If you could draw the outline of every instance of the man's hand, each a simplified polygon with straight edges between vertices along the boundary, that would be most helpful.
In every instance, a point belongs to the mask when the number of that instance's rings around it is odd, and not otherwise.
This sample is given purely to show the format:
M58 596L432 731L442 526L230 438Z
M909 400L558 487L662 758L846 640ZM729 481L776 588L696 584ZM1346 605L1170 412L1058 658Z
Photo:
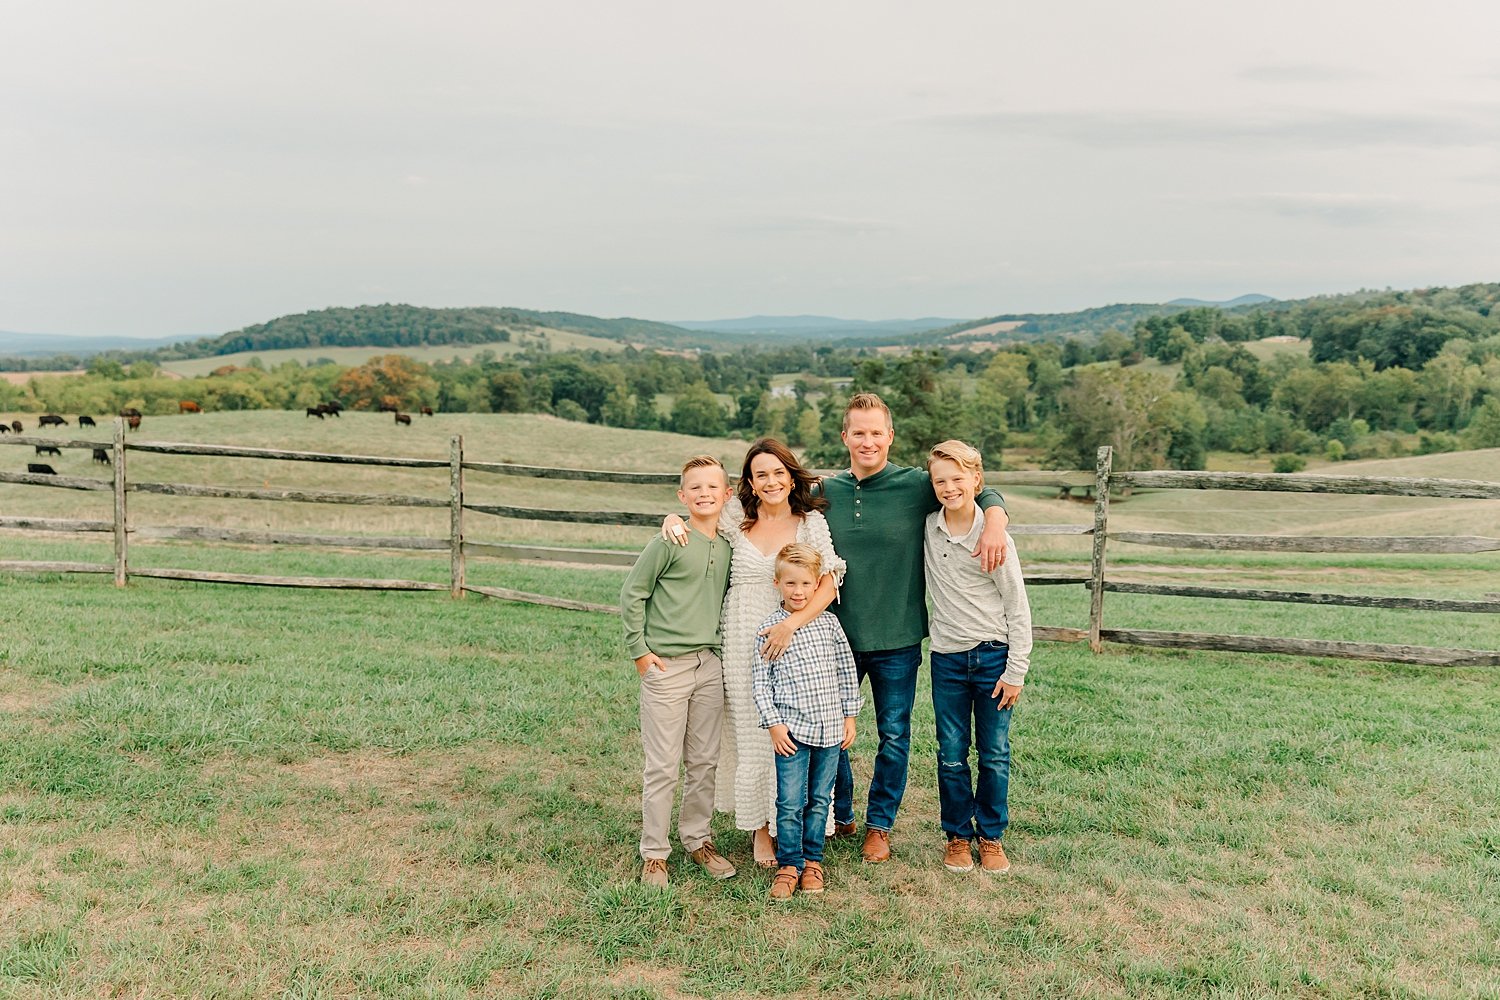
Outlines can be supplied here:
M844 734L840 746L841 749L846 750L850 748L855 740L856 732L856 721L854 717L846 717L844 720Z
M649 652L634 660L639 675L643 678L652 666L663 672L667 669L665 664L654 652Z
M688 531L682 518L675 513L667 515L664 519L661 534L664 541L673 542L681 546L686 546L689 540Z
M777 660L788 647L796 631L795 627L790 625L789 619L785 619L771 627L761 630L758 634L766 636L766 642L762 648L762 652L765 659L770 662Z
M1010 685L998 680L990 697L999 699L996 710L1003 710L1014 707L1022 693L1022 687L1018 685Z
M774 752L781 756L793 756L796 752L796 745L790 736L787 725L782 724L770 727L769 732Z
M1006 531L1008 524L1008 515L1003 508L993 507L984 512L985 523L978 546L972 555L980 560L983 571L989 573L1002 564L1007 553L1006 539Z

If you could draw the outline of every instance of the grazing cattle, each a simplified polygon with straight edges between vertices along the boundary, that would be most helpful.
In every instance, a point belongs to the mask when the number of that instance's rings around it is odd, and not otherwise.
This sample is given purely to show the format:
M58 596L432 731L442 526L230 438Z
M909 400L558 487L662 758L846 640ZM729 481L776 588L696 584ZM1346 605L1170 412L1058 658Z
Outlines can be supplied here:
M132 430L138 430L141 425L142 418L138 415L130 415L125 418L129 429Z
M202 413L201 408L197 402L189 400L179 401L179 413Z
M306 407L306 417L312 417L316 416L318 419L323 420L325 415L325 411L322 405L314 407Z
M0 423L0 434L6 433L10 433L11 429L8 424Z
M64 426L69 423L62 416L54 414L44 414L39 419L39 427L44 428L50 426Z
M35 463L28 463L28 473L37 474L56 475L55 470L49 464Z
M34 450L38 456L49 454L54 456L61 457L61 453L58 447L46 445L37 445Z
M411 416L408 414L396 412L394 416L395 422L396 424L409 426L411 423Z
M343 408L342 404L336 400L332 400L323 404L327 412L331 413L338 417Z
M119 412L119 416L124 417L141 417L142 415L138 409L134 408L124 408Z
M434 415L434 412L432 408L428 406L423 406L420 411L422 415L430 417Z
M399 412L399 407L395 404L385 402L381 402L378 406L378 412L390 412L394 413Z
M10 426L13 432L19 434L23 432L23 426L19 420L13 420Z
M92 417L87 415L80 415L78 419L78 425L80 428L85 427L97 427L96 423Z
M100 463L107 465L112 465L110 456L107 450L103 448L92 448L93 462Z

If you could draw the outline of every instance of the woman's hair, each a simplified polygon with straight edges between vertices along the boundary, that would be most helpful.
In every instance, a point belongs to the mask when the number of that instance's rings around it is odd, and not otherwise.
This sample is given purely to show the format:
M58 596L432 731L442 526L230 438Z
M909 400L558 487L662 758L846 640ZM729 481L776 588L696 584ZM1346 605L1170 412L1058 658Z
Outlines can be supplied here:
M761 438L754 442L746 453L737 486L737 494L744 511L742 530L747 529L757 520L759 501L752 488L752 461L759 455L768 454L776 458L787 469L792 481L788 501L794 514L802 516L811 511L822 511L827 507L827 500L812 493L817 478L804 468L786 445L773 438Z
M933 446L928 454L927 467L930 473L932 463L937 460L947 460L953 462L964 471L977 474L976 490L984 487L982 456L979 451L966 443L955 439L951 439Z
M783 566L797 566L808 570L814 581L819 581L823 573L822 557L817 549L804 543L793 542L785 546L778 552L775 563L775 576L778 581L782 578Z

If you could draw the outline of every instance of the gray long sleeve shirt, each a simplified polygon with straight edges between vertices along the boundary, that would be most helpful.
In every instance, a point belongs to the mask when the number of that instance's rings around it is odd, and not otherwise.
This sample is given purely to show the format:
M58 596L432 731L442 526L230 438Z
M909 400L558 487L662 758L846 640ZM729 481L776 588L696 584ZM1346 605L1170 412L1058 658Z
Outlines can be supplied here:
M927 591L933 605L928 628L933 652L952 653L968 650L984 641L1002 641L1009 646L1006 669L1001 679L1008 685L1023 685L1032 647L1031 617L1018 554L1010 535L1006 536L1007 553L1004 562L989 574L971 554L983 530L983 516L976 504L973 526L963 537L949 535L942 510L931 513L926 520L924 532L924 566Z

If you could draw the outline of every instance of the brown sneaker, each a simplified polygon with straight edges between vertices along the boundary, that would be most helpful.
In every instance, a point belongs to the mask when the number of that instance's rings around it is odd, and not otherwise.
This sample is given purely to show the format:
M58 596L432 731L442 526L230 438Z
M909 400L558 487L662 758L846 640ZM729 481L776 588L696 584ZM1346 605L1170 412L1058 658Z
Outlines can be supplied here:
M1004 874L1010 870L1010 863L1005 853L1001 840L979 837L979 851L981 870L988 874Z
M889 860L891 856L889 840L889 832L868 827L862 849L862 858L865 863L882 863Z
M799 887L803 893L812 894L818 894L825 891L824 876L820 863L808 861L801 876Z
M713 878L719 880L731 878L738 873L735 868L730 862L717 852L711 841L705 841L700 848L690 853L691 859Z
M791 899L797 887L799 879L799 874L795 866L782 866L774 878L770 891L770 899L778 901L785 901Z
M667 863L665 859L648 858L644 860L643 866L640 878L641 883L655 887L664 888L669 885L667 869Z
M971 849L971 842L965 838L950 835L944 855L943 862L946 869L952 872L965 873L973 870L974 864Z
M831 839L837 840L846 839L855 836L857 832L857 824L853 821L848 823L835 823Z

